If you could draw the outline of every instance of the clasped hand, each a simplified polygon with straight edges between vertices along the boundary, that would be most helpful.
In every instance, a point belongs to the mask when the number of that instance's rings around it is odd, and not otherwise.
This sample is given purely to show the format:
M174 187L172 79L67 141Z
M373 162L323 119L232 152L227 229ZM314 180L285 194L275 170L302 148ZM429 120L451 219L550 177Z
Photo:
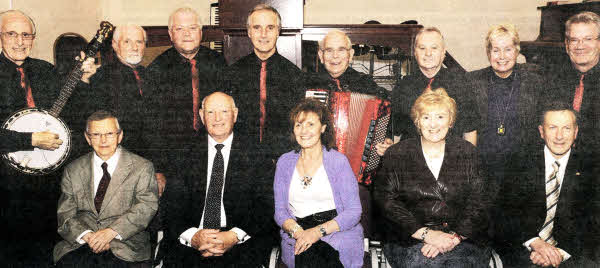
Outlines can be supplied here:
M539 265L545 267L551 266L555 267L559 266L563 259L562 255L559 250L555 247L547 243L541 239L535 239L530 245L532 251L530 255L530 259L533 264Z
M191 244L193 248L194 248L201 252L203 257L221 256L230 249L238 242L237 235L232 231L221 232L215 229L201 229L196 232L192 238Z
M298 255L305 251L313 244L318 241L321 237L321 233L318 228L319 227L315 227L305 230L300 230L296 232L295 237L296 241L294 251L294 255Z
M82 238L88 245L95 254L100 253L109 249L110 247L110 242L117 236L117 232L116 232L110 228L106 228L95 232L91 232L86 234Z
M448 252L452 250L462 241L453 235L440 231L431 230L427 235L424 242L424 246L420 249L423 255L428 258L435 258L439 254Z

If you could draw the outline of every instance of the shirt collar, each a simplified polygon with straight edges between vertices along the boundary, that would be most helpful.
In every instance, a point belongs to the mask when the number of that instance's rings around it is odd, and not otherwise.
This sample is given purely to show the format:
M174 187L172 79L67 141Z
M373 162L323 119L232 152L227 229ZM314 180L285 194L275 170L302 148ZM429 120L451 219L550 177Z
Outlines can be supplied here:
M224 148L231 148L233 137L233 131L225 141L220 144L224 144ZM208 136L208 144L209 148L215 148L215 145L220 143L215 140L210 135L206 135Z
M94 151L94 157L93 162L94 160L94 166L99 166L103 163L106 162L109 168L110 167L116 167L117 164L119 160L121 152L121 150L120 146L119 146L113 155L106 161L102 160Z
M0 53L0 62L3 62L9 66L9 68L11 67L15 69L16 71L16 68L21 68L19 67L25 68L25 67L28 63L30 58L28 57L24 60L23 64L19 66L12 61L6 57L5 53L1 52L3 53Z
M571 149L557 160L557 159L555 159L547 145L544 146L544 150L545 166L547 167L551 166L555 161L559 161L558 162L560 166L560 169L566 168L566 166L568 162L571 151Z

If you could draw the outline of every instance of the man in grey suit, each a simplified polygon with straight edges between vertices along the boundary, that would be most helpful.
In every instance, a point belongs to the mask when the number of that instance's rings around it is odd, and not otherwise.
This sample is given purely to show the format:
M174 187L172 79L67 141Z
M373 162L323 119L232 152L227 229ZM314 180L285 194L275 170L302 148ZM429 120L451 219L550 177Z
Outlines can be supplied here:
M158 206L157 182L154 178L154 169L151 162L120 147L123 133L119 126L118 120L112 113L105 111L97 111L88 118L85 135L86 140L94 150L72 162L65 168L61 185L62 192L58 205L58 232L63 239L55 246L53 255L58 267L119 267L144 266L151 257L149 234L145 229L155 214Z

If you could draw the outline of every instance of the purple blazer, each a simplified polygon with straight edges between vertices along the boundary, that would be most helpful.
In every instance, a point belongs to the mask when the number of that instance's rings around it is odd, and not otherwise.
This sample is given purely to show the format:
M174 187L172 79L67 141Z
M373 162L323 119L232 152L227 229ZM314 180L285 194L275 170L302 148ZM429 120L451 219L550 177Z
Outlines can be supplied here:
M323 146L323 164L333 192L337 215L334 219L340 227L340 231L327 235L321 239L339 252L341 262L345 268L360 268L363 264L363 229L359 222L362 210L359 198L357 181L345 155L333 149L328 152ZM292 214L289 204L289 190L292 177L296 164L299 158L299 154L292 151L281 156L278 160L274 183L275 209L275 220L280 228L287 219L296 219ZM280 234L282 239L281 244L283 262L290 268L294 268L294 246L296 241L281 229Z

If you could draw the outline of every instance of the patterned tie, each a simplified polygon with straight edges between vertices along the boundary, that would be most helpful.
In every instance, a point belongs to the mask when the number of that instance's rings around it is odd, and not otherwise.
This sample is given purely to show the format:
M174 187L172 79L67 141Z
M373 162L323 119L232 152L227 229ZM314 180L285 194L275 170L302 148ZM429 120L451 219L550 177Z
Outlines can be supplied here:
M140 96L143 96L143 92L142 88L143 82L141 78L137 69L133 69L133 72L135 76L139 92Z
M18 67L17 70L20 74L20 84L22 88L26 91L26 98L27 108L31 108L35 107L35 103L32 95L32 91L30 86L28 85L24 70L22 67Z
M576 88L576 90L573 101L573 109L577 111L578 113L580 110L582 101L584 90L584 84L583 82L584 78L584 74L582 74L580 78L579 84Z
M224 180L224 161L221 149L225 146L222 144L216 144L215 147L217 150L213 163L211 177L206 200L205 201L204 220L203 229L219 229L221 226L221 199Z
M110 175L107 169L107 164L105 161L101 166L103 170L103 175L98 186L94 200L94 204L97 211L99 214L103 201L104 197L111 179Z
M194 130L198 131L199 129L199 101L200 103L199 97L200 99L199 92L199 79L198 70L196 66L196 62L195 58L190 60L191 68L192 83L193 103L193 126Z
M264 134L264 127L266 119L266 105L267 91L266 82L267 74L266 65L267 65L266 61L261 61L260 82L260 132L259 134L260 142L262 142Z
M553 170L546 182L546 197L547 213L545 221L540 232L539 233L539 237L543 239L546 242L556 247L557 241L553 238L552 233L556 209L560 192L560 185L558 181L557 175L559 168L560 164L556 161L552 164Z
M430 78L428 84L426 88L425 88L423 93L427 93L432 90L431 87L433 82L435 78Z

